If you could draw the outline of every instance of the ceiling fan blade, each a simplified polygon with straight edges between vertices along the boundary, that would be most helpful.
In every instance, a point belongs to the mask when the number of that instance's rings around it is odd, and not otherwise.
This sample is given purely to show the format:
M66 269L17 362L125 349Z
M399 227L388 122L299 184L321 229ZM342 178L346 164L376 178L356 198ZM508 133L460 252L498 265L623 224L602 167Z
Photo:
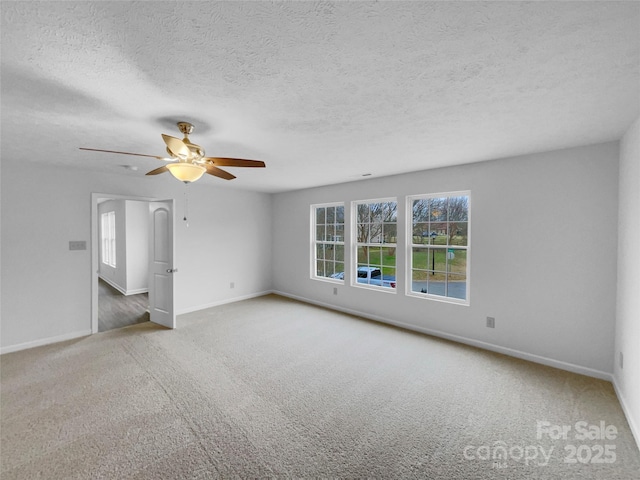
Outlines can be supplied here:
M107 150L80 147L79 150L92 151L119 154L147 157L154 158L161 160L165 160L165 158L158 156L142 154L136 153L126 152Z
M233 158L211 157L205 157L203 160L210 162L217 166L247 167L256 167L263 168L267 165L262 161L241 159Z
M235 177L235 176L230 173L223 170L212 165L208 163L204 165L208 174L222 178L227 180L231 180L237 177Z
M178 138L162 134L162 138L171 152L175 155L179 157L188 158L190 154L190 150L184 142Z
M166 166L162 166L162 167L157 168L145 174L148 175L157 175L165 172L168 171L168 170Z

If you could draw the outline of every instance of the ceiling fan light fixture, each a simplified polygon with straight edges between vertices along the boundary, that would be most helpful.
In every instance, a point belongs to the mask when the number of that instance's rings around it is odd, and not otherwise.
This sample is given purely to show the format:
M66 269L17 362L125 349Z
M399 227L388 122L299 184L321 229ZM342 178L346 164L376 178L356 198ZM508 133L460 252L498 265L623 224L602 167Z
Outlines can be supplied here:
M186 183L194 182L201 178L206 171L206 169L202 166L190 163L182 162L165 165L167 168L174 177L179 180Z
M154 158L158 160L172 162L165 166L159 167L145 174L150 176L161 174L168 171L177 179L186 183L194 182L201 178L204 173L227 180L232 180L236 178L234 175L220 168L221 166L238 167L265 167L265 163L261 161L226 157L205 157L205 152L203 148L189 140L188 135L193 129L193 125L186 122L178 122L179 130L185 135L183 140L165 134L161 134L166 146L166 150L170 158L153 155L119 151L79 147L83 150Z

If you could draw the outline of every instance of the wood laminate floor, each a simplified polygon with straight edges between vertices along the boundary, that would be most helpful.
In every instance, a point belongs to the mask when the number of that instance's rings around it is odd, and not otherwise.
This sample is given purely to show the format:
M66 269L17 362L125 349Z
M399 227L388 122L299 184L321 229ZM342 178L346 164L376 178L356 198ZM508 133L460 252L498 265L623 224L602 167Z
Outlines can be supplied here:
M100 332L144 322L149 321L149 311L148 313L149 302L147 293L126 296L99 278L99 301L98 316L99 326L98 331Z

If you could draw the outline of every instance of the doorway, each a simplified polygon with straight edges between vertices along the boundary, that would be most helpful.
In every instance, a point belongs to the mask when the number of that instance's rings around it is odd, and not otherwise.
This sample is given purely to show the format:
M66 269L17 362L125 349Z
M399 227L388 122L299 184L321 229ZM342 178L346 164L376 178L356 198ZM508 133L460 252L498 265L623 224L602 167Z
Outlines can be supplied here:
M91 332L95 333L148 321L153 321L171 328L175 328L175 316L173 312L173 280L170 289L164 288L160 295L154 295L155 286L149 283L153 278L151 270L154 246L168 241L173 244L173 221L169 222L171 228L160 232L153 228L153 213L159 202L173 216L173 200L161 200L152 198L92 193L92 272L91 276L92 300ZM150 304L150 297L152 302L162 299L163 303L171 305L169 317L174 319L173 324L158 320L157 315L150 315L150 310L157 312ZM108 215L112 217L112 227L116 233L102 235ZM173 252L171 252L171 269L173 269ZM113 242L111 250L108 242ZM106 255L100 253L106 251Z
M126 295L114 287L98 276L98 331L101 332L145 322L150 321L149 308L149 297L147 292L130 295Z

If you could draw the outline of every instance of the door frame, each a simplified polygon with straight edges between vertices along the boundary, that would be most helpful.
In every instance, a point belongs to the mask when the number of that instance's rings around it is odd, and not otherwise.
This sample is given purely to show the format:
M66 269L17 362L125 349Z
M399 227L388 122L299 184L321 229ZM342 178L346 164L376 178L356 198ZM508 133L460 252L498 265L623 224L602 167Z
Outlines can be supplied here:
M175 199L171 198L143 197L128 195L104 193L91 193L91 326L91 334L98 333L98 306L99 296L98 292L99 258L99 237L98 239L99 227L98 203L101 199L124 200L151 202L171 202L175 212ZM175 239L175 222L173 222L174 237Z

